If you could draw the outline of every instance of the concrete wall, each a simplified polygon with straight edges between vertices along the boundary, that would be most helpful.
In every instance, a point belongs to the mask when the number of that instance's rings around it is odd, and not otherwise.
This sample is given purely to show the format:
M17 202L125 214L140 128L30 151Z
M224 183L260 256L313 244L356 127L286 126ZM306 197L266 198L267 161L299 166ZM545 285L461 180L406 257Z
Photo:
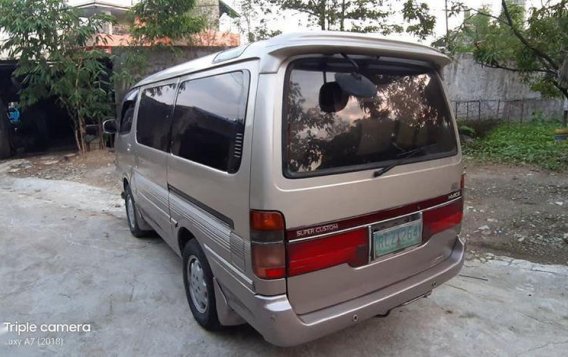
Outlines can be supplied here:
M453 106L459 117L472 119L497 118L512 120L518 119L527 120L535 116L554 117L560 117L562 113L562 99L545 99L537 92L532 91L527 84L523 83L519 75L514 72L486 67L477 64L471 55L459 55L453 62L444 69L444 77Z

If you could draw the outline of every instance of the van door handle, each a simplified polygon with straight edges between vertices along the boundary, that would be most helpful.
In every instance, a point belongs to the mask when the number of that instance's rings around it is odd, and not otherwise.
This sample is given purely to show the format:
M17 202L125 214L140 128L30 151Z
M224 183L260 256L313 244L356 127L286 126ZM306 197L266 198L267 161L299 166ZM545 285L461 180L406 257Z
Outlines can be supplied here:
M129 143L127 143L126 150L128 152L132 151L131 150L132 145Z

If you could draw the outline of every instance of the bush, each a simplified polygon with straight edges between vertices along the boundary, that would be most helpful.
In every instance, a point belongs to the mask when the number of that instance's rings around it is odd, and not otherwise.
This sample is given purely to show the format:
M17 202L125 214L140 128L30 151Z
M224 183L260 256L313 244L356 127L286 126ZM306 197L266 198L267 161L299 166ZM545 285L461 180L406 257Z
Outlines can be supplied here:
M568 142L555 142L554 137L554 130L561 125L555 122L546 122L534 121L529 123L501 123L484 137L474 142L464 145L464 153L477 159L496 162L514 164L529 164L556 171L568 169Z
M483 120L458 120L458 130L462 135L466 135L472 137L484 137L496 127L500 125L502 121L494 119L485 119Z
M473 128L469 126L465 125L459 125L458 130L460 135L465 135L472 138L476 136L476 130Z

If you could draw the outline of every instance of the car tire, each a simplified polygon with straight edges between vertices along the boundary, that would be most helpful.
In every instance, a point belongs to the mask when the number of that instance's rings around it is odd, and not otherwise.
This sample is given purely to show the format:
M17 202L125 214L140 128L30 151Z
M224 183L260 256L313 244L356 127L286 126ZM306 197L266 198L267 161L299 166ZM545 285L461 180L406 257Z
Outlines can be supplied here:
M196 239L192 239L184 246L182 254L183 260L183 277L186 294L189 305L195 320L205 329L211 331L216 331L222 328L218 319L213 281L213 274L204 253Z
M125 189L125 205L128 224L131 234L136 237L139 238L145 237L151 234L151 231L141 229L142 224L141 220L143 220L137 207L131 191L129 185Z

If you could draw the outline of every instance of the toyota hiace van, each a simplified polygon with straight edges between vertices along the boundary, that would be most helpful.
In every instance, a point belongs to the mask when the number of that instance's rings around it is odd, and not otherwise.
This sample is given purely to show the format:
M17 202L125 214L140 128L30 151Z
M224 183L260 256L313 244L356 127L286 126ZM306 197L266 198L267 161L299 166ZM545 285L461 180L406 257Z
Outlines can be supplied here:
M155 230L183 260L183 279L191 313L204 328L214 330L224 326L249 323L270 343L283 346L298 345L355 324L424 296L459 272L464 258L465 240L459 236L463 209L463 165L456 125L441 78L441 69L451 61L447 56L429 47L349 33L315 32L284 35L239 47L178 65L143 79L126 94L118 120L105 123L105 131L116 131L115 148L123 187L128 224L133 235L139 237Z

